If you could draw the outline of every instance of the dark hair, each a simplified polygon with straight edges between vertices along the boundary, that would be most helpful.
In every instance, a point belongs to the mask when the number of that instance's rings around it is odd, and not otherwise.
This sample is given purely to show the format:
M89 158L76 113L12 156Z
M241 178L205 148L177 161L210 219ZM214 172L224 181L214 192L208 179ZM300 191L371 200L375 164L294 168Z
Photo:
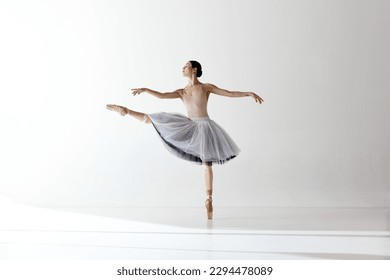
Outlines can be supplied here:
M193 60L188 61L191 63L192 67L197 69L196 73L197 77L201 77L202 75L202 68L201 64L197 61Z

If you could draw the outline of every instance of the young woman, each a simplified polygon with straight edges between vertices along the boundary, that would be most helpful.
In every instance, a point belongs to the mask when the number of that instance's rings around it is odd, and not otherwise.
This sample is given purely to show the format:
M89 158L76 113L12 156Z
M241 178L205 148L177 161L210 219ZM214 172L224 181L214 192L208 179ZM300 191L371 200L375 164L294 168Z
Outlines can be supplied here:
M213 180L212 163L223 164L237 156L241 150L229 135L222 127L209 117L207 110L207 104L210 93L216 94L229 97L239 97L252 96L260 105L264 100L253 92L228 91L209 83L201 83L197 78L202 76L202 68L200 63L191 59L185 65L182 72L184 76L188 78L188 83L186 87L182 89L180 88L172 92L161 93L147 88L132 88L134 96L143 92L148 93L158 98L180 98L186 107L188 116L178 113L164 112L146 113L134 111L122 106L111 104L107 104L106 109L117 111L123 116L127 114L147 124L152 124L156 130L166 149L174 155L182 159L198 164L204 165L206 188L207 197L205 203L208 219L212 219L213 210L212 201Z

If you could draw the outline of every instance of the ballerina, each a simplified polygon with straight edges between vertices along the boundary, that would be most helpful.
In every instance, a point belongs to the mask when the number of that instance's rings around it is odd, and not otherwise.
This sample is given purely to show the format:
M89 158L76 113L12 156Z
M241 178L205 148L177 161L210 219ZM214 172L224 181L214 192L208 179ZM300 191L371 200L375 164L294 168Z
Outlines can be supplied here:
M148 93L158 98L180 98L186 107L188 116L179 113L171 112L163 112L147 113L131 110L123 106L112 104L107 104L106 108L120 113L122 116L129 115L147 124L153 124L154 127L167 150L179 158L204 166L204 172L206 187L206 199L205 204L208 219L212 219L213 215L212 195L213 187L213 174L212 167L213 163L223 164L236 157L241 151L239 147L225 130L209 116L207 109L208 100L211 93L228 97L241 97L250 96L254 98L257 103L261 104L264 99L252 92L247 92L231 91L220 88L213 84L209 83L201 83L197 78L202 76L202 68L200 63L194 60L189 60L182 69L183 76L188 77L188 83L186 87L177 89L175 91L162 93L148 88L135 88L131 89L134 96L143 92Z

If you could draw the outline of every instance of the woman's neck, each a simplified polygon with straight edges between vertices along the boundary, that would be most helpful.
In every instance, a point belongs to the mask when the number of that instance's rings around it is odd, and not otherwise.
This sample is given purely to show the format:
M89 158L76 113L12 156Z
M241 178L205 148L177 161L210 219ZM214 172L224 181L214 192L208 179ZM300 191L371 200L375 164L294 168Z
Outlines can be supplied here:
M189 78L189 81L187 86L193 86L201 83L199 81L194 75L192 78Z

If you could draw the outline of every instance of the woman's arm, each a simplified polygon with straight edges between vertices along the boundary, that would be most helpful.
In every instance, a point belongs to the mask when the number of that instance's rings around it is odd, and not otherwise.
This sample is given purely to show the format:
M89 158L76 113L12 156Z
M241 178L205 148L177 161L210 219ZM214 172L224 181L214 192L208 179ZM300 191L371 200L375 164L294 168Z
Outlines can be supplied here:
M161 99L162 98L181 98L181 95L180 95L182 91L182 89L178 89L172 92L168 92L162 93Z
M133 91L133 95L139 94L142 92L146 92L156 97L161 99L161 98L165 99L166 98L178 98L180 97L179 93L181 89L178 89L172 92L169 92L163 93L147 88L134 88Z
M257 103L259 100L260 104L263 100L261 97L252 92L245 92L235 91L231 91L224 89L218 87L213 84L207 83L206 85L205 83L206 90L216 94L219 95L229 97L240 97L251 96L256 99L255 100Z
M132 88L134 89L130 89L134 92L132 93L135 97L136 94L139 94L143 92L146 92L158 98L161 98L162 95L163 94L157 91L152 90L148 88Z

